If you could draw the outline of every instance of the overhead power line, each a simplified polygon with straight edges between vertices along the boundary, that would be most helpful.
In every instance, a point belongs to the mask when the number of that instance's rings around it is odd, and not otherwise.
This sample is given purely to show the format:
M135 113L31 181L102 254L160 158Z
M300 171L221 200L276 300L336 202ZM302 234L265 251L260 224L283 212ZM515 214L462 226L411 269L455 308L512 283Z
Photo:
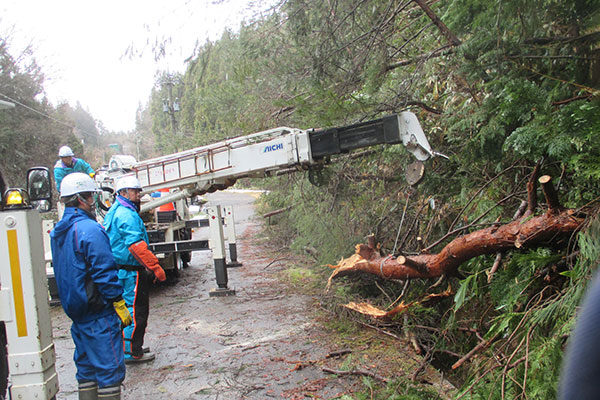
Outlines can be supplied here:
M72 129L78 129L78 131L89 136L90 137L97 138L98 135L80 129L75 126L72 126L49 115L26 105L4 94L0 93L0 97L1 96L16 104L53 121L57 123L65 126Z

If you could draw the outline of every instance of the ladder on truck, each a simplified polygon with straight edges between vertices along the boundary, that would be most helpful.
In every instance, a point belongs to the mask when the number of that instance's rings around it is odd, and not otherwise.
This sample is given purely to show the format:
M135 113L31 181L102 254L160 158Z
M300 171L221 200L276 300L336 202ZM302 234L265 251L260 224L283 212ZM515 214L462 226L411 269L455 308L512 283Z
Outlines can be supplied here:
M281 127L245 136L235 138L134 164L132 168L146 192L168 187L204 184L205 185L224 183L229 180L255 175L266 174L270 171L279 170L286 167L306 165L313 163L307 131L285 127Z

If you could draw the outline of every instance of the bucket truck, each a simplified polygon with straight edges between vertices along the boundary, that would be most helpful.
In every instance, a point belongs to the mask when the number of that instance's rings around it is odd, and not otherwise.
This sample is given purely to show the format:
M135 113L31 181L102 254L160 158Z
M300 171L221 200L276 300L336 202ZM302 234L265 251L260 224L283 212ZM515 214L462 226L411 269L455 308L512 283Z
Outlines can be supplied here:
M164 156L125 165L121 156L111 160L110 165L120 165L122 173L135 175L139 180L146 195L160 190L168 192L141 205L141 212L148 211L169 203L179 204L183 200L230 187L240 178L269 176L294 171L316 171L329 161L331 156L360 148L381 144L402 144L418 160L406 170L412 174L409 183L418 182L424 171L422 162L439 153L433 152L415 115L409 111L371 121L335 128L320 130L305 130L283 127L238 137ZM148 225L158 227L151 235L151 249L157 253L178 255L209 248L212 252L216 276L217 287L210 295L227 295L235 292L227 286L228 280L224 240L226 235L229 242L230 257L236 261L235 238L233 219L225 222L225 234L222 227L223 210L218 206L209 208L210 240L191 240L191 235L185 231L193 225L186 215L187 210L176 205L177 212L172 215L181 215L181 219L169 222L169 229L160 228L161 222L156 219ZM118 177L109 173L104 180L109 181ZM232 215L232 209L226 209L225 216Z

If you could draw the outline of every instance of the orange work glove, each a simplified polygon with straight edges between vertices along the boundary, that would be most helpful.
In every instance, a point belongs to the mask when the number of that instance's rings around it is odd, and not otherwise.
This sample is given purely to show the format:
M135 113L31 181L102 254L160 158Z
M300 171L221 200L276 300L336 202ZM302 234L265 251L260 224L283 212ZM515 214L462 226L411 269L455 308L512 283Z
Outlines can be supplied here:
M154 274L156 278L160 281L165 281L166 277L165 272L159 264L158 260L154 254L149 250L146 242L142 240L130 246L128 249L138 262Z

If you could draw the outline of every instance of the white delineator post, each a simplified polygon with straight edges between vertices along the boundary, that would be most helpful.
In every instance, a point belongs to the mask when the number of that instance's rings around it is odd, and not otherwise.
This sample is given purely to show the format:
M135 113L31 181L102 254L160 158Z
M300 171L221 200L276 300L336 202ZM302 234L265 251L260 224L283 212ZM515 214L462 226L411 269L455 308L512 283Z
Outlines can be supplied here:
M221 207L219 205L208 208L209 226L209 246L212 252L213 260L215 269L217 288L210 291L210 296L220 296L235 295L235 289L229 289L227 286L228 281L227 270L225 259L226 258L224 242L224 236L221 217Z
M228 245L229 246L230 262L226 264L226 268L230 268L240 267L244 264L238 261L237 257L236 236L234 214L233 210L233 206L223 206L223 212L226 234Z

